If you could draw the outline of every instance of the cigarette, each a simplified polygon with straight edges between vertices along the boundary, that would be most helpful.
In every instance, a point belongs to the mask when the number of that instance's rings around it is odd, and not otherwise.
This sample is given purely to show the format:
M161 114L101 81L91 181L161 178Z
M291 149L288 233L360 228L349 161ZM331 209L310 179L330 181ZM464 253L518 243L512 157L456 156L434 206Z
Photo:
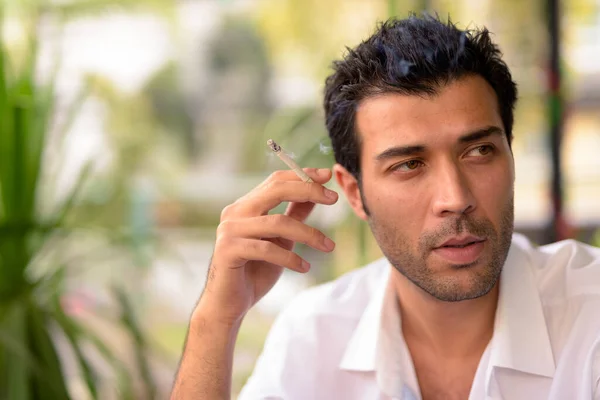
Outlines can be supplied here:
M267 140L267 144L275 154L293 170L297 175L299 177L305 182L314 182L301 168L289 155L287 155L277 143L271 139Z

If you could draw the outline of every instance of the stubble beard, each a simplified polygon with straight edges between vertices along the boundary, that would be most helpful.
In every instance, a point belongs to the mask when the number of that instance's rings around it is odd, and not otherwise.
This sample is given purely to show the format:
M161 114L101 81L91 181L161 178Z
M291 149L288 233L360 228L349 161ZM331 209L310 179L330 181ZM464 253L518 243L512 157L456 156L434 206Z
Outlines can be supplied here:
M491 291L498 281L510 248L514 226L514 199L512 195L502 211L499 229L496 230L490 220L483 218L478 219L465 215L454 219L450 219L439 229L434 232L427 232L420 237L417 251L412 250L408 238L398 229L396 224L385 218L375 218L371 212L368 221L372 232L382 251L392 266L419 288L438 300L448 302L455 302L477 298L485 295ZM485 257L477 261L483 266L464 266L454 265L453 268L473 268L469 273L468 282L466 286L456 278L451 276L437 276L435 271L427 262L433 248L450 236L465 233L486 238L486 245L489 249Z

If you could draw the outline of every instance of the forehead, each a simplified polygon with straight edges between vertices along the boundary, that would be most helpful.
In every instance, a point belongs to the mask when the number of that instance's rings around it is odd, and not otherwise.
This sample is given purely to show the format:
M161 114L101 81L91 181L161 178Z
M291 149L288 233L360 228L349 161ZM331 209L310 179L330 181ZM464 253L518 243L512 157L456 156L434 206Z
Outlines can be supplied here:
M356 112L356 127L362 146L362 154L372 154L389 146L417 143L427 145L454 143L461 135L491 125L502 127L497 98L493 89L481 76L469 76L444 86L433 96L406 95L391 93L369 98L362 101Z

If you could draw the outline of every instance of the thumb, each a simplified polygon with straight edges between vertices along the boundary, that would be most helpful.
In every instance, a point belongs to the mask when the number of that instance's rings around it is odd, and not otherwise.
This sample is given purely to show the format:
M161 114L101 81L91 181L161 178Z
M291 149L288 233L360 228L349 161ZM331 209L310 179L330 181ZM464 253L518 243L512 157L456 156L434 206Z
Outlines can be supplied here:
M325 168L304 168L303 170L314 182L322 184L327 183L331 179L333 174L331 169Z

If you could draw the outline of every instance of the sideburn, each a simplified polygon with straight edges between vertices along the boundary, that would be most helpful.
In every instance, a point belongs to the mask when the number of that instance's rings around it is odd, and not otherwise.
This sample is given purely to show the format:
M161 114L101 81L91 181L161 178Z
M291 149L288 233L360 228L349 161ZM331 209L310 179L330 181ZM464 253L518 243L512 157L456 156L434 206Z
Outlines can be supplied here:
M357 178L356 176L359 192L359 193L361 200L363 209L365 213L369 218L370 216L370 212L367 206L366 199L364 196L362 182L362 180L359 172Z

